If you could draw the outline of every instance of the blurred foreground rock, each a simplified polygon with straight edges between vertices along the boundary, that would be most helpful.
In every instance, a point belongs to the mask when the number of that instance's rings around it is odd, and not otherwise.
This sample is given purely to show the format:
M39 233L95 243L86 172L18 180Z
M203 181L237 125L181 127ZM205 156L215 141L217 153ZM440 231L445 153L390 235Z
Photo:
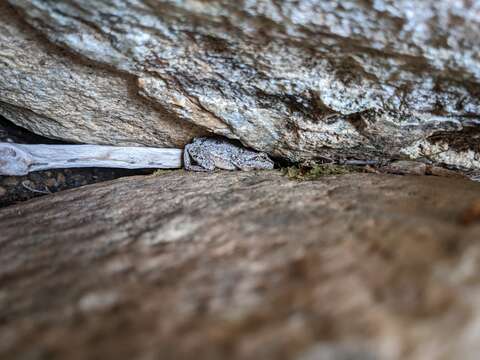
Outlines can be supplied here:
M333 159L418 159L470 169L480 169L480 15L480 1L425 0L417 3L410 0L246 1L213 0L207 1L154 0L124 1L90 0L8 0L0 5L0 113L16 123L46 136L86 143L155 145L181 147L194 136L204 133L214 133L240 139L247 146L293 161L322 158Z
M480 268L480 184L461 179L364 174L334 176L306 182L294 182L276 172L246 173L221 172L210 174L171 171L158 176L131 177L54 194L0 210L0 358L25 359L183 359L475 359L480 351L480 282L478 275Z

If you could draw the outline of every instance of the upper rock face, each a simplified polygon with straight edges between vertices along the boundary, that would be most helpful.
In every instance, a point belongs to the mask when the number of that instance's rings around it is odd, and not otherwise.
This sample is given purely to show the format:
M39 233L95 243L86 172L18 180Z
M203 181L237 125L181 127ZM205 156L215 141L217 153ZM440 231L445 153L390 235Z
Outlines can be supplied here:
M420 2L375 0L369 1L293 1L215 0L209 1L107 0L7 0L28 23L52 42L81 56L83 60L106 65L113 74L128 74L134 80L127 98L140 96L149 102L144 105L160 109L173 118L169 122L192 125L196 132L204 130L239 139L248 146L293 160L312 158L374 158L411 157L470 168L480 168L479 142L480 86L480 1L425 0ZM133 142L149 142L138 129L132 128L129 133ZM9 94L0 93L0 100L9 104L14 102ZM165 135L160 132L157 143L163 144ZM112 136L110 141L115 144L119 140Z

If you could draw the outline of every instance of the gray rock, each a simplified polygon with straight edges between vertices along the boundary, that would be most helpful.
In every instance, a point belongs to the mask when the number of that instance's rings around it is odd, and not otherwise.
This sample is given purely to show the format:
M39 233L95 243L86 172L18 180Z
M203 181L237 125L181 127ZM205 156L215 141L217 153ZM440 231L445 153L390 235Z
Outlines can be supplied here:
M193 137L205 133L200 128L179 120L141 98L136 94L134 77L81 59L76 55L51 45L25 25L5 3L0 2L0 114L20 125L34 132L48 137L83 143L132 145L139 144L174 147L181 147Z
M474 169L480 169L479 141L480 85L479 1L426 0L419 3L408 0L339 1L226 1L134 0L124 1L88 0L7 0L32 28L25 29L7 16L0 17L1 29L6 29L14 45L0 44L0 52L6 60L0 63L0 112L17 123L46 135L88 142L180 145L195 132L206 131L238 139L251 148L295 161L315 158L346 159L411 158ZM36 57L38 61L18 61L25 57ZM49 40L32 39L34 33Z

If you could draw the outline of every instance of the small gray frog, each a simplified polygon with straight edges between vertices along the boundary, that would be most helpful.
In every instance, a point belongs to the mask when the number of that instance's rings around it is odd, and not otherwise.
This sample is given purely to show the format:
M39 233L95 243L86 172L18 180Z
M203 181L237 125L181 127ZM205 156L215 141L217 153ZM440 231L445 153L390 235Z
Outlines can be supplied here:
M246 149L226 139L218 138L213 138L202 137L195 138L191 144L187 144L184 149L184 166L186 170L195 171L201 171L208 172L216 169L233 170L239 169L246 171L258 169L273 169L274 163L266 154Z

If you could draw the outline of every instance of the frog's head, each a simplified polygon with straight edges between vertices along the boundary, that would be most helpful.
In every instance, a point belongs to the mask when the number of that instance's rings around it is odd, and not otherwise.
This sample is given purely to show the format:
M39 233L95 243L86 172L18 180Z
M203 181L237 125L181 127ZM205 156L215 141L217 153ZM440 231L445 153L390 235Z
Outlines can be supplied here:
M242 162L242 167L241 165L242 170L267 169L274 169L274 162L270 159L268 155L264 153L250 152L243 155Z

